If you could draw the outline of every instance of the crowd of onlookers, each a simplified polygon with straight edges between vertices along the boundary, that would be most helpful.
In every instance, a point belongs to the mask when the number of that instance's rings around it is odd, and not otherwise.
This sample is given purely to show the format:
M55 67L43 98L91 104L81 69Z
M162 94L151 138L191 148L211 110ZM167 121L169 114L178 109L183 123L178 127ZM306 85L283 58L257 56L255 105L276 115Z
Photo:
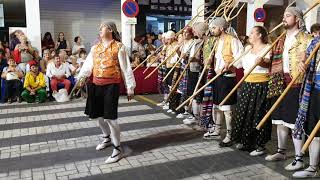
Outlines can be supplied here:
M56 41L54 41L50 32L46 32L42 40L42 46L41 50L33 47L28 38L22 31L17 30L10 35L10 42L6 43L0 42L0 71L1 75L0 92L1 101L11 103L15 101L20 102L24 100L29 103L34 102L45 102L47 99L54 100L57 93L62 92L70 93L72 87L75 83L75 78L86 58L87 54L85 47L82 43L80 37L78 36L74 38L74 43L72 47L65 37L63 32L60 32ZM40 57L40 50L42 53L42 57Z
M50 32L46 32L43 37L41 43L41 50L33 47L27 36L20 30L15 30L10 36L10 42L0 42L0 72L1 76L0 89L0 99L2 103L6 102L11 103L16 101L18 102L25 101L29 103L36 102L40 103L49 100L55 100L55 95L61 91L69 93L76 82L76 76L85 61L87 54L85 47L80 36L75 37L73 43L70 43L61 31L55 41ZM146 33L145 35L134 38L131 56L132 67L136 66L164 43L165 39L160 32L157 36L153 33ZM77 96L85 96L85 88L78 92ZM42 53L42 58L40 55L40 50Z

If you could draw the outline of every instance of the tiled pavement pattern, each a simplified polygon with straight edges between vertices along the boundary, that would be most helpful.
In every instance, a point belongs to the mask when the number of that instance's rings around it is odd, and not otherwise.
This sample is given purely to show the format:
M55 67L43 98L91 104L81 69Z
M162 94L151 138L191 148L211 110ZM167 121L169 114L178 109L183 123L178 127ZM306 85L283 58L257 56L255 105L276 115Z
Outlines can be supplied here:
M181 124L181 120L177 120L153 105L138 101L127 102L125 98L120 98L119 121L122 131L121 135L124 149L127 157L115 164L104 164L107 155L111 155L112 147L102 151L96 151L95 146L102 138L101 132L96 122L88 120L83 113L85 103L82 99L62 104L57 103L0 105L0 179L6 180L15 179L111 179L145 180L156 179L166 180L171 179L289 179L291 174L283 171L283 163L267 163L261 158L250 158L247 153L237 151L231 148L218 148L218 141L202 141L202 132Z

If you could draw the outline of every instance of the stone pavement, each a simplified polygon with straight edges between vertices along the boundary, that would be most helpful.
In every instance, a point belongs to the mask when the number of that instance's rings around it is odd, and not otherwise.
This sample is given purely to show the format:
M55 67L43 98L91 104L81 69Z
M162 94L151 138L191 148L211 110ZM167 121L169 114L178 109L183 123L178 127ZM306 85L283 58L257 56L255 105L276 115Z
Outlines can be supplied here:
M266 163L262 157L251 157L245 152L241 152L232 148L219 148L217 140L207 141L202 140L203 131L183 125L180 120L138 97L129 103L123 96L119 103L119 121L122 131L121 136L126 155L121 161L113 164L104 164L106 157L111 154L112 148L96 152L95 147L102 139L102 135L97 123L89 120L83 113L85 105L85 100L76 100L62 104L53 102L42 104L14 104L10 105L4 104L0 105L0 179L6 180L15 179L44 179L49 180L62 179L110 179L146 180L159 179L163 180L182 179L291 179L291 173L283 171L283 166L291 161L272 163ZM274 150L275 140L267 148ZM148 97L157 101L158 96L152 95Z

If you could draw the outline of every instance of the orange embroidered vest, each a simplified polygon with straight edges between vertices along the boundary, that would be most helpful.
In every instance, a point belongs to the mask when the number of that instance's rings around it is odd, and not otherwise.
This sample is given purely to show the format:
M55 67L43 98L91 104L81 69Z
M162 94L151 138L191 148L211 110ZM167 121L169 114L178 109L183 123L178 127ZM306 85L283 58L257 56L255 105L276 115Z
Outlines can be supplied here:
M93 83L99 85L103 85L116 83L120 83L121 81L121 73L119 61L118 57L118 53L120 49L121 45L121 43L113 40L108 48L105 48L102 43L98 44L94 49L93 62Z
M230 63L233 62L234 59L232 51L232 46L231 48L232 41L234 37L231 35L227 34L224 40L222 54L223 54L223 58L226 63Z

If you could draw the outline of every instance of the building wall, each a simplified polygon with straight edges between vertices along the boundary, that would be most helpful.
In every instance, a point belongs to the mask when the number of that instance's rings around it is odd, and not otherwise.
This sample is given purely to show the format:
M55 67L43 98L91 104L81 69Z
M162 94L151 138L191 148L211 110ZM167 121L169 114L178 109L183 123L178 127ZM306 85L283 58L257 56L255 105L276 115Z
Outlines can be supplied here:
M120 32L121 28L121 11L120 0L67 0L69 1L61 0L40 0L40 7L41 29L42 37L45 32L51 32L52 36L56 39L59 32L64 32L66 37L70 44L73 44L73 40L76 36L80 35L87 49L89 49L91 45L96 39L98 36L99 26L102 21L114 21L118 28Z

